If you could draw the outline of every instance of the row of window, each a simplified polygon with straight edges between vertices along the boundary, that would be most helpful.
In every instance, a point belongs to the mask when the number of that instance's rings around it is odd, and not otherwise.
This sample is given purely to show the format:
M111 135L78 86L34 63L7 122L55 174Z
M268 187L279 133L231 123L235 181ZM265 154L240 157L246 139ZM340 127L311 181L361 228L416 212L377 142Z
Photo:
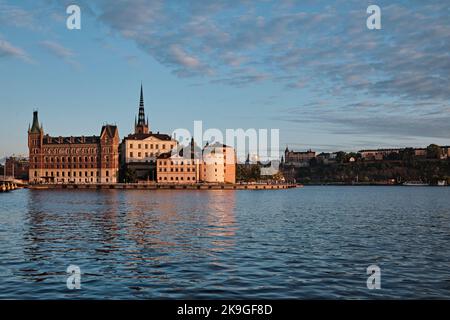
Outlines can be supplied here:
M174 177L170 177L170 179L167 179L169 178L165 176L163 177L159 177L159 180L162 181L162 180L167 181L167 180L174 181L184 181L184 177L177 177L179 176ZM189 176L185 178L187 179L185 180L190 181L195 181L195 177L194 176L190 177Z
M194 161L188 160L184 160L182 161L159 161L158 165L160 166L164 165L164 166L168 165L168 162L171 165L194 165L195 163Z
M170 172L184 172L184 168L170 168ZM192 171L190 167L186 168L186 172L194 172L196 171L195 168L192 168ZM167 169L169 168L159 168L159 172L167 172Z
M144 144L144 149L155 149L158 150L160 146L159 144ZM137 147L137 149L142 149L142 144L138 144ZM161 147L162 149L166 149L166 144L162 144ZM130 149L134 149L134 145L132 144L130 144ZM172 143L170 146L170 149L173 149L174 147L174 145ZM150 145L150 148L149 147Z
M158 153L151 153L145 152L145 158L157 156L160 154ZM140 152L138 152L137 155L138 158L141 158L142 157L142 153ZM133 158L134 157L134 153L132 152L129 153L130 158Z
M50 173L47 170L45 173L45 177L64 177L66 176L64 171L60 172L60 171L53 172L52 170ZM78 173L78 177L86 177L91 176L89 177L94 177L94 172L92 171L79 171ZM68 172L67 173L67 177L77 177L77 171L73 172L73 176L70 171ZM106 177L109 177L109 172L107 169L105 172ZM100 176L100 172L97 171L95 175L95 176L99 177Z
M96 162L98 161L98 157L61 157L62 158L57 157L53 158L54 157L45 157L43 162L50 163L56 163L60 162L62 163L69 162L67 163L76 162ZM104 161L109 161L110 157L106 155L103 158ZM34 162L38 162L38 157L33 157Z
M100 183L100 179L96 178L97 179L92 178L76 179L72 179L68 178L67 180L63 178L61 179L57 179L52 182L61 183L92 183L97 182L95 183ZM105 181L106 183L110 182L109 178L106 178Z

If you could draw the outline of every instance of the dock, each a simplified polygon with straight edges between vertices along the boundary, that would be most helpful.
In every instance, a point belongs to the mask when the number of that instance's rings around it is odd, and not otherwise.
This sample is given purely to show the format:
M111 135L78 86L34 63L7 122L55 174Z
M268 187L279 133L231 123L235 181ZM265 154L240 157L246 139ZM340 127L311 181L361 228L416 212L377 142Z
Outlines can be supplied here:
M299 185L291 184L264 184L260 183L250 184L204 184L200 183L194 184L174 184L152 183L145 184L141 183L132 183L128 184L120 183L116 183L112 184L42 184L28 185L28 189L41 190L64 189L71 190L75 189L84 190L107 190L111 189L124 190L277 190L295 188Z

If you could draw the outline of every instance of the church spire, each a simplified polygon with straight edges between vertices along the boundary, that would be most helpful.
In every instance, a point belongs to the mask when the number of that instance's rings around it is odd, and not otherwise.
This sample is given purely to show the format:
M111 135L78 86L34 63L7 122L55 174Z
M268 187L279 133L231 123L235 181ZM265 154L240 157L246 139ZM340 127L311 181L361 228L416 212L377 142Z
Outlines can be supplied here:
M135 123L135 133L145 133L145 134L149 132L149 126L148 119L147 117L147 122L145 118L144 101L143 92L143 86L141 82L140 95L139 110L137 119L137 123Z
M141 82L140 97L140 107L144 107L144 103L143 92L143 86Z

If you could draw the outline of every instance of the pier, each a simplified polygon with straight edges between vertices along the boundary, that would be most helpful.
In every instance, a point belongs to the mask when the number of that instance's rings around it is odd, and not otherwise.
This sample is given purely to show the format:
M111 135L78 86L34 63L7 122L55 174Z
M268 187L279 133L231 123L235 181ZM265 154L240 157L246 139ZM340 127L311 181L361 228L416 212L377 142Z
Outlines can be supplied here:
M250 184L204 184L200 183L194 184L181 184L143 183L132 183L128 184L120 183L115 183L113 184L41 184L29 185L28 188L36 190L67 189L71 190L75 189L86 190L103 190L107 189L130 190L277 190L295 188L300 186L293 184L264 184L260 183Z
M6 192L18 189L19 188L19 184L17 184L14 180L13 178L12 180L6 179L0 179L0 192Z

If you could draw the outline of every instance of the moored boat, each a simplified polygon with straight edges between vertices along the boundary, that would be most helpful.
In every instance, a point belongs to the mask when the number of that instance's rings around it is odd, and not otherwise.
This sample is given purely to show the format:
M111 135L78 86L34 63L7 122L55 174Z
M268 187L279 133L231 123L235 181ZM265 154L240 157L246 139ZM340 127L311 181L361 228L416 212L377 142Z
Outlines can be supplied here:
M403 183L403 186L429 186L429 184L427 183L425 183L421 181L408 181Z

